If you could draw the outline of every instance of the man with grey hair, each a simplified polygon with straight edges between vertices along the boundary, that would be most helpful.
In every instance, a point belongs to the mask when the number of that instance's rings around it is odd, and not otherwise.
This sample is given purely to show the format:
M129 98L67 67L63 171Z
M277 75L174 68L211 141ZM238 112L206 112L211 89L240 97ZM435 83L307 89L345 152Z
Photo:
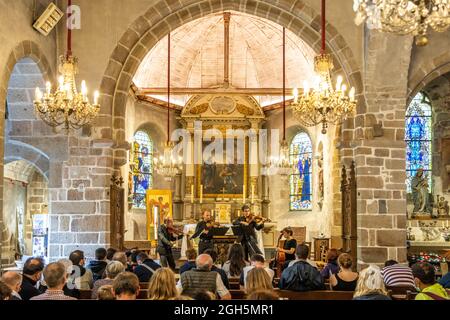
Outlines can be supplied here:
M125 267L124 266L121 262L117 261L110 261L107 265L105 270L106 276L106 277L107 278L98 280L95 282L93 287L91 296L93 300L97 300L97 293L100 287L107 285L112 285L114 280L116 277L118 275L125 271Z
M213 263L211 256L207 254L200 254L196 260L196 268L185 272L182 274L177 286L181 294L189 296L193 296L196 292L204 290L211 292L216 295L217 295L223 300L227 300L231 299L231 294L224 285L222 280L220 274L211 270Z
M51 263L46 266L43 272L45 282L48 288L46 292L40 295L34 297L29 300L77 300L76 298L70 297L64 294L63 288L66 284L67 280L67 271L65 265L59 262L54 262L56 263Z
M4 283L10 288L12 292L11 296L11 300L22 300L21 296L17 293L20 291L23 277L22 276L22 275L16 272L14 272L8 271L3 274L0 280Z

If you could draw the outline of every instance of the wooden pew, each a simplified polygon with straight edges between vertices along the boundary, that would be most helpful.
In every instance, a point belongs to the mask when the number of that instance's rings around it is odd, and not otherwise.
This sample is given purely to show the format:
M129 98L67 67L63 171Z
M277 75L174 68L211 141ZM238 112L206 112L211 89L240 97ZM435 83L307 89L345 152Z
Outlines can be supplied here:
M92 292L92 290L79 290L80 296L79 300L91 300Z
M352 300L354 292L352 291L340 291L324 290L312 291L300 292L284 290L276 290L276 292L280 298L286 298L290 300Z
M149 282L144 282L140 283L140 289L143 290L149 289L148 288L149 286Z
M410 286L386 286L386 290L387 289L392 300L406 300L407 298L407 293L408 291L415 292L415 288Z
M244 290L229 290L230 293L233 300L242 300L246 299L246 294Z
M407 291L406 298L406 300L415 300L416 296L417 296L418 292L414 290L415 291Z

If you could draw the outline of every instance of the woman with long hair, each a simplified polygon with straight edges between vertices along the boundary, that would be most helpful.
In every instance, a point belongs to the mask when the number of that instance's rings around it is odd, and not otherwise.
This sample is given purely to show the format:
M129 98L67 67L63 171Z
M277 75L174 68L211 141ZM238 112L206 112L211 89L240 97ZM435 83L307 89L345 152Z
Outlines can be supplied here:
M354 294L354 300L391 300L386 289L381 272L380 268L375 265L371 265L360 272L360 274Z
M267 272L264 268L253 268L253 269L249 271L247 276L247 280L245 284L245 290L248 295L249 295L255 291L260 290L272 290L273 288L271 279Z
M166 300L175 299L179 296L176 286L176 281L175 276L173 272L170 268L158 268L155 272L151 278L148 289L148 300Z
M229 249L228 260L224 263L222 268L226 273L228 277L240 277L244 267L250 265L244 258L244 250L242 244L234 243Z

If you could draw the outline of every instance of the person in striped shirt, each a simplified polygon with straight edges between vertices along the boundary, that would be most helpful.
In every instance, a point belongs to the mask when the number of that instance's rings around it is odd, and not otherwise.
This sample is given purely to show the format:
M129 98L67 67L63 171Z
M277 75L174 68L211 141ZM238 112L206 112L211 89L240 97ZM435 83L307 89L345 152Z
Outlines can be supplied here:
M413 274L411 268L407 266L401 265L395 260L389 260L385 262L385 266L381 271L385 285L389 287L389 286L394 287L398 287L398 286L415 288L415 284Z

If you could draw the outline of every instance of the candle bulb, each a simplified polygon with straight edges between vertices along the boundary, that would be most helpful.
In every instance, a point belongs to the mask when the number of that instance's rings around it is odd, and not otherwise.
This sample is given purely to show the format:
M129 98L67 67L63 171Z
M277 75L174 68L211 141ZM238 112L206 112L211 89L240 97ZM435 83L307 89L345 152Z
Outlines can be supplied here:
M61 76L59 78L59 91L64 91L64 78L65 77Z
M158 221L158 207L155 206L154 209L154 239L157 240L157 233L158 231L157 229L158 225L157 227Z
M35 97L36 101L41 101L42 99L42 94L41 90L37 87L35 91Z
M50 82L46 82L46 92L48 96L51 94L51 84Z
M94 96L94 105L98 105L99 95L99 91L95 91Z
M298 103L298 89L296 88L295 87L293 91L294 99L294 103Z
M338 76L336 86L336 91L340 91L341 89L342 82L343 80L342 76Z
M203 185L201 185L200 188L200 203L203 203Z
M303 84L304 90L304 95L307 96L309 95L310 87L309 88L309 83L306 81L305 80Z
M253 183L251 186L251 201L252 205L254 202L254 198L255 186Z
M81 92L83 97L83 101L86 101L87 99L87 89L86 82L83 80L81 84Z
M350 101L353 102L355 101L355 89L353 86L350 90L349 95Z
M192 183L191 188L191 204L195 203L194 202L194 186Z
M243 188L243 204L245 204L246 196L246 187L244 183Z

